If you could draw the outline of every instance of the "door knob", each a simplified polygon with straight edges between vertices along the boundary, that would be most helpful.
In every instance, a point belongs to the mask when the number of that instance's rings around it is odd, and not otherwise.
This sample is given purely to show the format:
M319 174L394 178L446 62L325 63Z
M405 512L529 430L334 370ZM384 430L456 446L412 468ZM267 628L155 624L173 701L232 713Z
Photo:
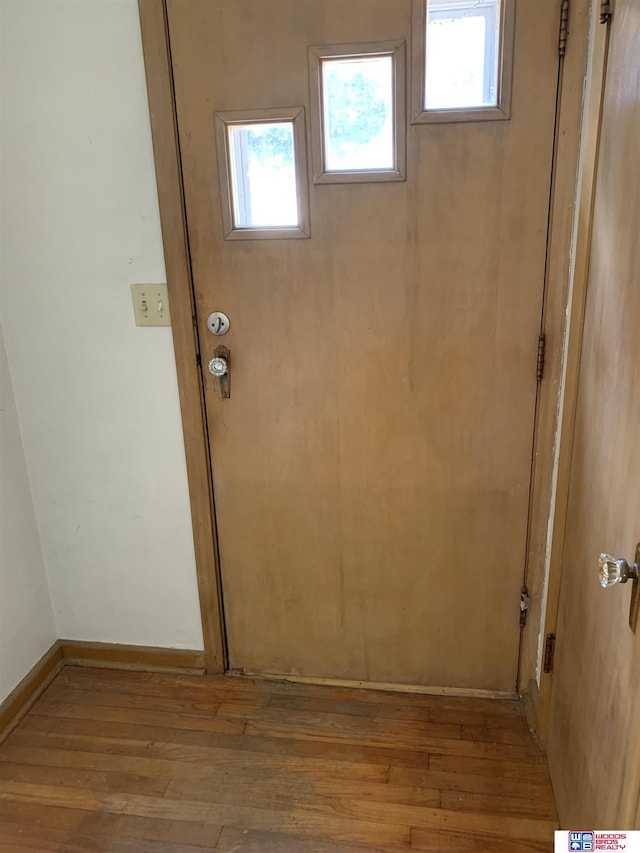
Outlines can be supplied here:
M625 559L617 559L609 555L602 553L599 558L599 575L600 583L603 588L608 588L619 583L625 583L630 579L634 580L638 578L638 564L634 563L630 565Z
M208 362L208 369L211 374L219 379L220 385L221 396L224 400L230 398L230 352L227 347L220 345L215 349L213 358Z
M225 358L221 357L215 357L210 360L208 367L211 374L218 377L222 377L228 373L228 364Z
M598 573L601 586L606 589L621 583L626 583L630 580L633 581L629 615L629 624L634 633L636 628L640 601L639 587L640 569L640 543L638 543L634 562L630 564L624 559L616 558L603 552L600 556L598 562Z

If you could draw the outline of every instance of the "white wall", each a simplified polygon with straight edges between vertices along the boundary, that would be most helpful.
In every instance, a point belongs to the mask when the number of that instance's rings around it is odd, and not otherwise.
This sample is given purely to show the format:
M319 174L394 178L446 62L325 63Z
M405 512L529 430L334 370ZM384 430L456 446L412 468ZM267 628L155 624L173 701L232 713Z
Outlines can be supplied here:
M170 328L135 328L129 283L165 281L136 0L4 0L0 3L2 112L2 243L1 274L3 323L44 559L50 583L59 634L63 638L202 649L202 640L183 447Z
M0 702L6 697L55 641L57 634L36 524L2 331L0 325Z

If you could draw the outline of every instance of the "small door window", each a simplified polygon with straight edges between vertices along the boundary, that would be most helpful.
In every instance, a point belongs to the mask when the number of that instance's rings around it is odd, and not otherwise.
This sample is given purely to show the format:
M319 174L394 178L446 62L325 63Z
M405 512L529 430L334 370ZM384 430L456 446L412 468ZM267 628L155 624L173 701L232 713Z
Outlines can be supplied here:
M405 180L405 46L404 41L311 48L309 53L312 109L314 183L389 181Z
M414 122L472 121L509 118L515 9L514 0L414 0L414 44L412 94Z
M297 108L288 110L259 110L243 112L216 113L216 129L223 219L226 239L263 239L309 237L308 186L304 110Z

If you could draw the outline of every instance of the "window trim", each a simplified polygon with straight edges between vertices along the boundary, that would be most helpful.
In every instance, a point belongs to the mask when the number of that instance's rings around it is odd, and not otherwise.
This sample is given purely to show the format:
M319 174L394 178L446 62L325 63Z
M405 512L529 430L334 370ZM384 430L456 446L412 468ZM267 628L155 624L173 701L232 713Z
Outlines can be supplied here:
M215 113L215 128L221 204L225 240L301 239L308 239L310 235L309 190L305 114L304 107L223 111ZM238 227L235 222L233 196L233 185L231 161L231 150L228 130L235 125L279 123L285 122L293 124L293 136L298 207L298 226L268 226Z
M309 47L309 58L313 184L328 184L406 181L406 42L402 40L380 42ZM393 77L394 165L392 169L341 171L328 171L325 167L324 118L322 80L322 60L341 59L371 58L379 56L390 57L392 61Z
M427 0L412 0L412 31L411 94L412 120L413 124L508 120L511 116L511 105L515 24L515 0L501 0L500 9L500 20L499 61L497 81L498 92L497 105L488 107L473 107L426 110L425 105L426 69L426 46Z

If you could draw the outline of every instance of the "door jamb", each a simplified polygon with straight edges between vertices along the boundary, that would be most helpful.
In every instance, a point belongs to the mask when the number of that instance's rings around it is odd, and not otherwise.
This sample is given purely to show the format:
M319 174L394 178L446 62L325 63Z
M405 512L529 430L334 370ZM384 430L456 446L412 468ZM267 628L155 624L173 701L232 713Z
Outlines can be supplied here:
M554 158L548 251L548 275L544 296L542 333L546 343L544 376L540 384L537 417L534 432L529 542L526 557L526 584L529 601L527 624L521 635L519 679L517 689L521 694L528 693L535 710L538 672L540 667L547 608L557 608L557 587L548 582L549 557L551 538L557 532L553 526L554 507L559 495L556 485L557 450L561 428L566 427L561 417L564 366L567 356L567 318L571 308L570 280L573 230L576 213L576 185L583 115L583 103L591 5L590 0L571 0L568 23L569 35L561 67L560 97Z
M226 652L216 531L208 437L200 368L200 351L194 305L190 255L184 198L166 7L166 0L138 0L150 115L156 176L178 382L193 530L196 567L205 653L205 665L207 673L223 673L226 667Z
M167 0L138 0L163 240L187 466L196 563L207 672L218 673L225 671L227 660L210 457L193 290L167 18ZM558 429L569 424L565 411L560 422L559 398L564 380L565 400L571 399L571 388L567 380L571 367L562 372L565 359L571 362L571 352L565 351L566 309L571 308L569 274L577 164L582 118L582 93L586 60L590 0L572 0L570 21L571 37L563 67L549 253L549 274L545 308L547 346L545 376L541 383L532 472L531 532L527 557L530 605L528 623L521 640L520 691L525 691L537 672L542 624L547 631L551 615L557 612L559 566L552 559L548 593L546 580L548 553L552 551L550 513L558 512L552 535L557 536L566 481L556 478ZM560 469L566 465L566 454L571 452L561 443ZM541 706L545 694L541 684ZM573 299L578 295L574 284Z
M582 129L576 190L575 212L571 245L571 267L569 273L568 311L564 360L559 399L560 407L547 558L548 570L548 591L541 637L556 633L569 492L584 320L589 273L603 101L605 88L610 26L600 22L600 5L594 2L590 17L586 79L581 121ZM547 740L551 705L552 673L546 673L541 669L539 675L538 701L536 711L537 733L543 748Z

